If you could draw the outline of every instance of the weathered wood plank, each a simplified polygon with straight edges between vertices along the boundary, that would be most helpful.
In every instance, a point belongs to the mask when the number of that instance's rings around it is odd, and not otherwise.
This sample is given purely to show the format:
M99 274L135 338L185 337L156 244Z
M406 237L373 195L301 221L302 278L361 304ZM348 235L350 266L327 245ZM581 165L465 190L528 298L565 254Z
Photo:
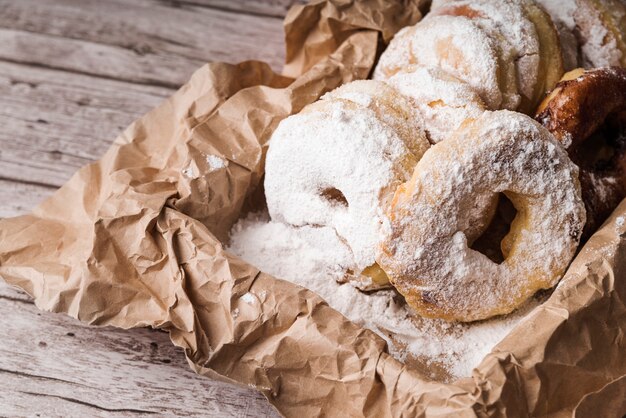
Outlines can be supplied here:
M152 0L136 0L129 2L122 0L0 0L0 58L12 62L21 62L128 81L176 87L184 83L195 69L207 61L225 61L234 62L249 59L262 59L278 70L283 66L283 37L281 20L275 18L249 15L202 7L192 6Z
M80 167L100 157L106 150L114 138L133 121L160 103L163 99L171 94L172 90L166 88L138 85L111 80L98 79L93 77L0 62L0 150L0 178L39 183L59 187Z
M259 16L281 16L288 0L215 0L135 0L131 3L123 0L0 0L0 57L8 61L0 63L0 216L14 216L29 210L54 190L46 185L59 186L79 167L99 157L108 147L113 138L132 121L156 105L205 61L220 60L233 62L251 58L263 59L279 70L283 59L282 30L280 19ZM96 329L82 325L64 316L38 312L27 296L0 282L0 381L0 416L144 416L144 411L166 415L189 416L275 416L274 410L255 392L201 378L190 372L182 354L172 346L165 334L146 330ZM247 8L244 14L228 11Z
M185 416L240 417L264 417L277 415L261 395L251 390L210 380L196 375L189 369L182 352L172 345L166 333L145 329L127 331L110 328L97 328L86 326L63 315L42 313L23 295L0 282L0 327L2 334L0 341L0 416L114 416L141 416L150 414Z
M27 213L43 200L51 195L56 189L40 185L20 183L8 180L0 179L0 218L12 217Z
M260 15L278 17L283 18L289 9L293 4L306 3L306 0L181 0L173 0L179 3L184 3L221 9L235 12ZM173 1L171 0L163 0L166 1Z

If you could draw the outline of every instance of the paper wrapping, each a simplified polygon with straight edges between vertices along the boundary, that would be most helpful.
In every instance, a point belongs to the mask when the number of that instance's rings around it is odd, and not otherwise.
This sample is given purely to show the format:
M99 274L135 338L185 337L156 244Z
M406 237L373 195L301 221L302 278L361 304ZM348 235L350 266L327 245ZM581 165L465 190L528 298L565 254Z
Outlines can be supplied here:
M39 309L64 313L91 324L128 328L149 326L169 331L173 343L183 348L193 370L206 376L258 388L284 416L581 416L619 416L626 411L626 279L626 226L619 216L626 215L626 203L621 205L598 233L584 247L549 300L529 314L475 369L472 376L450 384L436 383L389 356L384 339L350 322L313 292L261 272L225 251L222 244L235 220L263 204L262 177L267 141L279 121L343 83L368 77L383 46L400 27L416 23L421 17L417 2L372 0L358 2L334 0L293 7L285 19L287 61L284 75L275 74L265 63L250 61L235 65L216 63L201 67L177 93L124 131L100 160L81 169L56 193L27 215L0 221L0 277L32 295ZM213 168L206 157L218 155L229 162L226 168Z

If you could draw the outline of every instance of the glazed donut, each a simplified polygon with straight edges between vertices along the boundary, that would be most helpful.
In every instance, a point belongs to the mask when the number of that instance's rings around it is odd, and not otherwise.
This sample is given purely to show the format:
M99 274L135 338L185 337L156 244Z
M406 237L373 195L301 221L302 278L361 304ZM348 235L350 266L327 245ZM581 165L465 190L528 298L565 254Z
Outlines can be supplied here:
M626 195L626 70L618 67L612 67L585 71L581 69L567 73L543 102L538 110L536 119L546 127L566 147L571 158L582 169L580 178L583 198L587 211L587 222L582 238L587 239L606 219Z
M582 58L582 63L585 68L593 68L609 66L626 66L626 3L622 0L575 0L576 6L573 13L573 17L576 27L576 31L579 39Z
M498 109L504 104L504 98L500 86L505 82L501 77L502 70L500 67L497 49L494 41L470 19L451 16L428 16L414 26L404 28L397 33L381 56L374 72L374 80L386 80L409 65L414 64L429 67L436 67L469 84L477 93L489 109Z
M419 117L404 97L385 83L373 81L358 81L346 85L327 95L321 100L306 107L299 113L283 120L272 135L266 160L264 189L271 219L296 226L313 225L332 227L338 235L353 250L355 266L348 266L355 274L375 264L375 250L378 244L382 210L398 185L410 177L413 167L430 145L419 123Z
M417 66L408 66L389 78L387 82L408 98L411 103L420 113L425 131L431 143L436 143L445 139L468 118L476 118L486 110L484 104L474 89L464 82L437 68Z
M412 179L398 188L387 210L384 231L385 237L379 248L376 259L399 292L405 296L407 303L423 316L468 322L508 313L518 307L538 290L554 286L564 272L576 251L585 221L585 213L578 181L578 168L571 162L565 150L545 128L529 117L515 111L486 112L479 118L464 125L450 138L431 147L416 166ZM499 264L469 247L465 233L471 220L466 216L468 206L482 195L492 196L503 192L518 210L506 238L505 259Z

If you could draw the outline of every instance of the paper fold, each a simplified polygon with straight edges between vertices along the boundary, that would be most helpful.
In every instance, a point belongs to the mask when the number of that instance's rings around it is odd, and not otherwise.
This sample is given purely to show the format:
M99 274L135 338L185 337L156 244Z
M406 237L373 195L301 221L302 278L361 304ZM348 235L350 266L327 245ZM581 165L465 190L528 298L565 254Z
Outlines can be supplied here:
M218 63L202 66L177 93L125 130L99 161L79 170L68 183L28 215L0 221L0 277L30 293L40 309L65 313L91 324L128 328L149 326L168 330L175 345L184 348L192 369L207 376L257 387L282 414L289 416L331 415L354 416L427 416L490 414L512 416L578 414L600 408L608 414L623 411L623 403L602 399L624 394L626 314L624 222L616 218L626 212L624 203L582 251L551 298L528 316L477 368L472 377L450 384L433 382L389 356L384 340L347 320L314 293L261 272L226 252L222 244L234 222L244 213L263 204L262 183L264 156L270 135L279 122L338 85L368 76L381 49L397 30L420 19L418 3L401 1L346 2L335 0L294 7L285 20L287 63L284 76L276 74L264 63L250 61L235 65Z

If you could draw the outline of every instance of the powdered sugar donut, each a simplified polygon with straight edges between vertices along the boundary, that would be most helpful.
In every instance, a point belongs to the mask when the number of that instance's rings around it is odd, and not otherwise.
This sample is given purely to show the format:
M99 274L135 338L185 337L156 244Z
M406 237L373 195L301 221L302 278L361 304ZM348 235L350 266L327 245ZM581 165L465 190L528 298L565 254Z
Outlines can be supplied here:
M429 145L413 109L401 95L382 82L363 81L352 85L347 85L328 95L323 100L308 106L301 112L282 121L272 136L266 160L265 191L269 212L273 220L284 222L295 226L316 225L332 227L351 249L355 259L355 268L360 271L375 264L375 250L379 241L382 209L398 185L409 178L415 165Z
M574 32L575 28L575 24L573 16L576 9L576 0L537 0L537 2L550 16L558 32L562 51L564 70L569 71L574 69L580 66L579 59L579 44Z
M626 66L626 4L620 0L575 0L576 7L573 13L573 18L576 26L576 30L580 43L583 65L587 68L593 68L609 66Z
M387 82L408 98L421 115L425 130L431 143L436 143L445 139L468 118L477 118L486 110L483 102L474 89L464 82L452 76L437 68L417 66L409 66L390 77Z
M393 128L411 152L420 158L429 147L429 143L424 141L425 133L423 126L423 121L409 101L396 89L386 83L367 80L358 80L343 85L323 96L321 100L347 100L369 109L375 113L377 118Z
M553 87L563 73L562 60L558 35L548 15L531 0L506 0L502 1L482 0L450 0L433 8L432 15L464 16L471 19L495 41L500 59L500 67L503 71L504 76L500 87L504 94L504 102L501 108L521 111L527 113L532 112L547 90Z
M521 96L525 97L528 102L533 100L535 82L539 75L539 42L534 25L527 17L520 2L508 1L476 0L451 0L431 10L431 15L446 15L469 18L481 28L493 41L498 51L499 65L502 74L500 88L503 93L503 102L500 108L517 109L521 102Z
M374 73L374 79L385 80L411 64L415 64L430 67L437 67L455 77L468 83L477 92L489 109L499 109L505 102L500 86L503 82L497 48L494 41L476 24L467 18L451 16L429 16L414 26L405 28L396 35L380 58Z
M529 117L515 112L485 112L479 119L462 126L453 137L430 148L416 167L411 180L398 188L387 212L386 237L379 249L377 261L410 305L424 316L463 321L472 321L510 312L519 306L538 290L554 286L564 272L577 248L586 217L578 180L578 168L570 161L565 150L547 130ZM503 192L518 210L504 243L505 260L499 265L482 254L469 248L465 232L469 225L467 210L479 196L489 196Z

